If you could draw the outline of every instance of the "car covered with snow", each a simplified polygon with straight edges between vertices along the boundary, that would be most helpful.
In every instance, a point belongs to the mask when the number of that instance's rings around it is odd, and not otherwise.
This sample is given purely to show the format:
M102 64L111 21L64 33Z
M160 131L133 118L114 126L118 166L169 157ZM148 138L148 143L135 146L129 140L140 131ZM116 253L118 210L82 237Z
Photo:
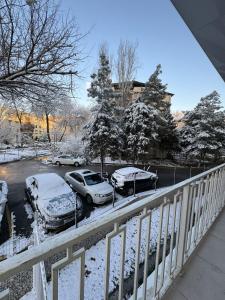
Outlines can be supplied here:
M101 204L112 200L113 198L113 187L107 182L97 173L87 169L81 169L83 170L78 170L70 172L65 173L65 179L72 187L72 188L84 197L86 197L88 203L92 203Z
M0 229L1 227L1 222L4 214L5 206L7 201L8 189L7 183L4 181L0 180Z
M158 179L158 176L154 173L150 172L134 167L127 167L116 170L112 175L111 178L111 182L113 186L115 186L116 190L124 192L129 195L132 195L134 192L134 188L135 186L135 191L141 191L150 188L152 188Z
M46 173L44 174L39 174L31 176L26 179L26 187L25 191L27 196L28 201L30 202L33 208L38 210L43 217L46 229L58 229L64 226L69 223L74 221L75 217L75 209L76 213L77 220L82 217L83 209L81 200L78 195L77 197L72 190L64 180L58 175L54 173Z
M62 165L75 165L73 166L78 167L85 164L86 161L85 158L78 156L75 157L70 155L60 155L52 158L52 162L53 164Z

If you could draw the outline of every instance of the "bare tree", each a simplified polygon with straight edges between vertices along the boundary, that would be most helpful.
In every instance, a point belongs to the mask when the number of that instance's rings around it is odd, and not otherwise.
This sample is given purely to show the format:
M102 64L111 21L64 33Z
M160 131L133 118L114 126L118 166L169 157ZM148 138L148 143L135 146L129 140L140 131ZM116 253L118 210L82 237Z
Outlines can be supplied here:
M82 37L78 30L78 26L73 19L65 18L61 15L58 8L52 0L2 0L0 6L0 95L6 97L12 93L25 97L32 97L37 98L40 93L45 94L46 89L57 90L55 89L70 88L72 76L78 76L78 64L81 60L81 54L79 48L79 42Z
M8 120L9 115L9 111L8 107L6 107L4 103L0 103L0 144L5 143L10 143L15 142L15 140L17 129L16 123L14 124Z
M46 132L49 143L51 143L50 126L50 116L56 116L57 113L60 107L64 104L65 94L62 92L55 93L55 90L53 93L51 90L47 90L45 95L39 95L36 99L32 101L32 110L37 116L42 117L45 119L46 125Z
M132 80L134 80L138 66L137 55L137 44L138 43L134 44L126 40L125 41L121 40L119 45L116 59L115 64L116 77L118 81L119 85L120 95L120 105L122 108L126 108L128 101Z
M78 136L81 133L83 126L87 121L90 113L88 108L84 107L77 103L72 99L67 96L64 101L63 105L60 106L57 115L57 132L60 132L58 141L61 142L67 133L74 137Z

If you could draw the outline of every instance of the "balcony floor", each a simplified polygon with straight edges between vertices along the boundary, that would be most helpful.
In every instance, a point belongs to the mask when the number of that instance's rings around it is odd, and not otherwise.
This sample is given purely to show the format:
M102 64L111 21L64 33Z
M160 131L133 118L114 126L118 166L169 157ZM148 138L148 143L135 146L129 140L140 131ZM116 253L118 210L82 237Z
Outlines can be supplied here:
M177 278L162 300L225 300L225 210L223 210L209 231L205 239L201 243L199 247L185 268L183 274Z

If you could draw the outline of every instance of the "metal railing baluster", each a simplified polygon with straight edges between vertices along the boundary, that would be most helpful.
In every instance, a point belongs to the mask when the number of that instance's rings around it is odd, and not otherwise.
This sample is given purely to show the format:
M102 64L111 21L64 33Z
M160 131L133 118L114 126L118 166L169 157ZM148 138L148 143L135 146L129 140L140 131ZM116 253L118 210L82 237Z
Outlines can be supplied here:
M165 206L164 202L160 207L160 211L159 224L158 231L157 248L156 253L155 268L154 285L154 297L156 297L158 293L158 274L159 262L159 258L161 243L162 230L163 218L164 204Z

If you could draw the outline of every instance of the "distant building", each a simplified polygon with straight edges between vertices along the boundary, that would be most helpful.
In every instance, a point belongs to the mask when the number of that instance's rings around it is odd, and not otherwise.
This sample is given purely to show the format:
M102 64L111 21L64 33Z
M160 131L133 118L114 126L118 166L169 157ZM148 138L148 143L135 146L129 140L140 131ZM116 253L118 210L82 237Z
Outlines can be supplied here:
M11 134L5 141L14 144L20 144L23 138L22 137L27 137L34 140L43 140L47 139L46 124L46 120L44 115L37 115L33 113L24 112L20 111L16 113L13 109L5 106L0 106L0 118L1 122L4 121L4 125L8 131L10 127L14 137L12 140ZM77 136L87 118L86 114L78 113L76 114L68 112L68 116L49 116L49 127L51 139L55 141L65 140L67 136ZM19 114L20 123L18 119Z
M145 83L133 80L134 81L128 82L128 85L130 85L130 90L127 101L127 105L132 102L133 102L139 98L143 92L145 88ZM114 83L112 84L114 92L116 92L119 94L121 90L120 83ZM171 104L172 96L173 98L174 94L168 92L163 100Z
M177 111L172 113L174 120L176 124L177 129L178 128L182 128L184 126L184 122L183 120L185 113L184 111Z

